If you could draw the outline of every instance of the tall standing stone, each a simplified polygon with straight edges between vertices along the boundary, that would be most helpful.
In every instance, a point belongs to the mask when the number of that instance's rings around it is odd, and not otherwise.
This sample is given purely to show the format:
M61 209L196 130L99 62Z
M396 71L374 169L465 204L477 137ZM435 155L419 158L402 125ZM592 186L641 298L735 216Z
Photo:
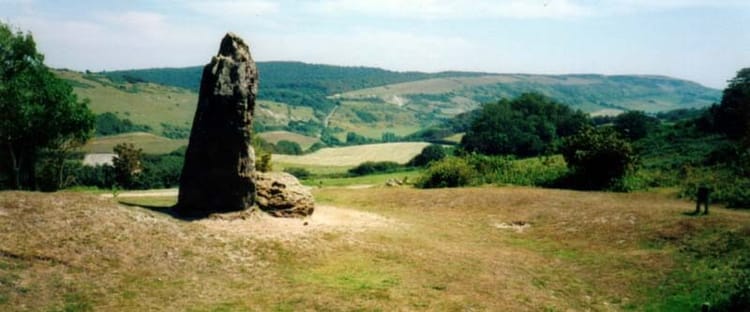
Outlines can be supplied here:
M204 67L197 109L195 115L180 182L179 197L175 210L179 215L187 217L203 217L215 212L224 212L244 210L253 206L256 192L254 177L254 168L255 156L251 141L252 124L258 80L257 68L244 41L234 34L228 33L222 40L218 54Z

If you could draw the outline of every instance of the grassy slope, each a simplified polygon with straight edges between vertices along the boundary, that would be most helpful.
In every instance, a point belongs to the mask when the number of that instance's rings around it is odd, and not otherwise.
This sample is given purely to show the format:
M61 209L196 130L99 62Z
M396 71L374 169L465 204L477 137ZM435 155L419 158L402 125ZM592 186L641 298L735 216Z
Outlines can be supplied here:
M194 115L198 97L196 93L185 89L149 83L141 83L113 82L104 76L97 74L87 74L70 71L57 71L58 75L72 84L76 93L81 99L87 98L91 101L89 106L95 114L100 114L106 112L116 113L120 118L126 118L136 123L151 126L155 135L162 135L162 122L176 126L190 127ZM308 107L290 107L283 103L262 100L257 102L256 107L259 120L268 125L285 125L290 120L307 120L315 118L312 109Z
M125 83L113 83L103 75L87 75L82 73L69 71L58 71L58 75L64 79L71 81L75 91L79 98L87 98L91 101L89 106L94 113L100 114L106 112L116 113L120 118L127 118L138 124L144 124L152 127L154 134L160 135L162 131L162 123L171 124L177 126L187 127L191 125L197 101L197 94L184 89L154 84L139 83L135 84Z
M170 139L148 133L138 132L109 136L95 138L89 141L82 149L85 153L112 153L115 145L123 143L131 143L137 148L141 148L146 154L163 154L168 153L188 144L188 139Z
M579 109L594 113L613 109L622 110L626 109L653 112L684 108L700 107L707 106L718 100L720 92L691 82L664 77L650 76L559 75L498 74L475 77L454 77L429 79L402 83L352 91L337 95L337 98L363 101L375 99L429 113L438 107L446 116L477 107L480 102L495 101L503 97L513 97L523 92L540 92ZM425 94L429 97L419 98Z
M303 226L302 221L259 218L232 221L210 220L186 222L137 207L124 206L90 195L65 193L45 194L6 192L0 194L0 310L166 310L265 311L328 310L474 310L509 311L626 310L697 310L695 305L660 306L662 290L674 287L670 274L682 267L677 242L704 232L746 230L736 235L747 235L750 214L716 208L710 217L691 217L681 214L692 205L653 194L619 194L515 188L489 188L422 190L381 188L362 190L327 188L314 191L320 210ZM174 198L143 198L142 204L170 205ZM502 228L503 223L524 222L531 225L521 231ZM693 303L707 300L694 293Z

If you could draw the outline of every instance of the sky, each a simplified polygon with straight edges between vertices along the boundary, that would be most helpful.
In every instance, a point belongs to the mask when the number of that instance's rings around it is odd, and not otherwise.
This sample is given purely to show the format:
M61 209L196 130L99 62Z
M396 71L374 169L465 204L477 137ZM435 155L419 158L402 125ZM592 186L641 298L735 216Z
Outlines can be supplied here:
M467 1L445 0L291 0L201 1L197 0L113 1L0 0L0 20L32 35L50 67L93 71L161 67L178 67L203 65L217 52L220 40L228 30L246 39L256 62L278 60L350 66L372 66L391 70L433 72L451 70L510 73L558 74L579 73L663 75L695 81L709 87L722 88L742 67L750 67L750 0L481 0Z

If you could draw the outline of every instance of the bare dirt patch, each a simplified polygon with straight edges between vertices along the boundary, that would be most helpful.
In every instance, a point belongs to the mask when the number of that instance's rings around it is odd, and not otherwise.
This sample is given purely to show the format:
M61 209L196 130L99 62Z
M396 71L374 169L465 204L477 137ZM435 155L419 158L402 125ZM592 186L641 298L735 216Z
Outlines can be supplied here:
M218 218L207 219L195 222L203 225L208 229L260 239L310 243L303 239L328 232L349 233L357 233L380 228L386 229L401 226L399 222L374 213L360 211L326 205L317 205L312 216L303 219L285 218L276 218L261 212L251 214L244 218L236 218L229 220Z

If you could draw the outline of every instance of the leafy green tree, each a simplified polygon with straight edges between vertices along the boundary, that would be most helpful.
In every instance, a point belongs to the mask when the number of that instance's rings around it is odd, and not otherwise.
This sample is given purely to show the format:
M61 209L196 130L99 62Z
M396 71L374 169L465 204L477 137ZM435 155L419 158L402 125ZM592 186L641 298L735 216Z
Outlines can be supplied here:
M115 180L122 188L132 188L134 185L137 177L143 170L143 163L142 165L143 154L142 149L137 149L132 143L120 143L113 148L116 156L113 160L113 164L115 173Z
M610 127L586 127L577 134L564 139L561 149L561 153L573 174L571 183L573 187L588 189L605 189L610 188L628 173L634 169L636 164L636 155L630 144L625 140L620 138L618 134Z
M560 138L574 134L583 126L589 123L587 116L579 111L574 111L568 107L538 93L526 93L512 100L503 99L498 102L485 104L482 108L480 114L473 120L469 129L463 138L461 144L466 151L492 155L515 155L523 157L540 155L545 152L554 150Z
M432 144L425 147L419 154L409 161L408 165L421 167L427 165L431 162L440 160L446 157L447 155L444 148L440 145Z
M641 111L628 111L617 116L614 120L614 126L618 133L631 141L635 141L645 137L658 126L659 120L653 117L647 115Z
M286 140L279 140L275 145L275 152L279 154L294 155L299 155L303 153L302 149L298 143Z
M13 31L10 26L0 23L0 80L0 111L4 115L0 120L0 155L3 171L7 170L11 187L17 189L21 188L32 189L37 187L36 168L41 150L57 150L66 146L74 146L86 141L91 135L94 125L94 115L89 109L86 101L79 101L68 83L56 77L43 63L43 56L36 51L36 45L31 35Z
M96 130L96 134L104 136L117 134L130 132L145 131L151 130L150 126L134 124L130 119L120 119L116 114L109 112L104 113L96 116L96 121L95 126Z
M742 68L734 78L729 81L729 86L724 90L720 105L713 107L711 110L714 116L714 124L717 130L726 134L729 138L738 140L741 139L750 140L750 68Z

